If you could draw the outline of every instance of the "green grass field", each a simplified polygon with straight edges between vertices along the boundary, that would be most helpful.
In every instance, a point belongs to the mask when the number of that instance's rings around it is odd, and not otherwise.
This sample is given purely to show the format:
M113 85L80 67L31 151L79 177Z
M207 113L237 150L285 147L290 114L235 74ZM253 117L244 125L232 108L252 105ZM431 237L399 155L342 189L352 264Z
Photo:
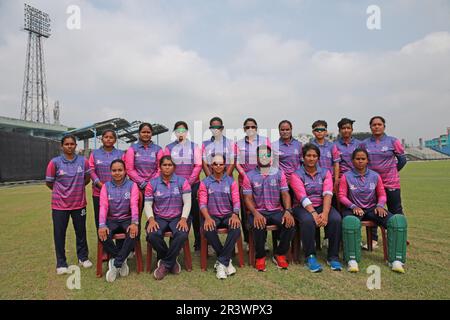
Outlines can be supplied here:
M158 283L149 273L136 274L134 259L130 263L130 276L125 279L120 278L111 284L102 279L96 278L95 269L81 270L81 290L69 290L66 286L67 276L57 276L55 272L55 260L50 209L50 191L43 185L0 189L0 224L2 228L0 235L0 299L213 299L346 299L450 299L450 161L440 162L410 162L402 172L402 194L409 225L409 240L407 268L406 274L394 274L383 262L381 248L369 253L364 250L360 273L332 272L327 268L320 274L311 274L301 265L291 265L288 271L277 270L273 264L269 264L267 273L259 273L247 266L225 281L217 280L212 270L214 259L208 258L209 268L207 272L200 272L199 257L193 256L194 270L190 273L184 271L178 276L170 275ZM96 262L96 237L89 185L88 190L88 235L91 261ZM381 266L381 290L367 290L366 283L368 276L366 270L369 265ZM68 264L76 264L75 239L73 228L70 223L66 245ZM324 264L325 250L318 253L320 261Z

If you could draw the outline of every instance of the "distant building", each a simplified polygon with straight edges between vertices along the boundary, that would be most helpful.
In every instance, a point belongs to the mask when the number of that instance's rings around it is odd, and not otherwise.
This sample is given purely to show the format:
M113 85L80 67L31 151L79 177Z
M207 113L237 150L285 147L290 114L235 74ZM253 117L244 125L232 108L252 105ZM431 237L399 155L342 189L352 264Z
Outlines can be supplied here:
M449 142L450 138L450 127L447 127L447 133L443 134L436 138L430 140L426 140L425 143L425 147L441 152L445 154L450 155L450 146Z
M20 133L36 137L43 137L58 140L63 136L63 134L69 130L67 126L52 124L41 123L5 117L0 116L0 132L7 132Z

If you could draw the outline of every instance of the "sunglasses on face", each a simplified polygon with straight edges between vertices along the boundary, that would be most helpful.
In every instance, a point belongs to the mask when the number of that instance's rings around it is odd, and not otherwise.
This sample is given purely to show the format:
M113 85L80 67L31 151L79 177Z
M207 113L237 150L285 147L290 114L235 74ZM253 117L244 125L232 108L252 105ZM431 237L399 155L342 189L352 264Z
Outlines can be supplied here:
M222 163L214 163L211 165L221 167L225 165Z
M224 126L210 126L209 128L210 130L214 130L215 129L220 130L224 128Z
M188 131L187 129L183 128L178 128L180 129L176 129L175 132L178 133L184 133Z
M245 130L252 129L257 129L257 126L245 126L244 128Z
M271 157L271 153L262 153L258 155L261 157L267 157L267 158Z
M325 128L316 128L312 131L317 132L324 132L328 130Z

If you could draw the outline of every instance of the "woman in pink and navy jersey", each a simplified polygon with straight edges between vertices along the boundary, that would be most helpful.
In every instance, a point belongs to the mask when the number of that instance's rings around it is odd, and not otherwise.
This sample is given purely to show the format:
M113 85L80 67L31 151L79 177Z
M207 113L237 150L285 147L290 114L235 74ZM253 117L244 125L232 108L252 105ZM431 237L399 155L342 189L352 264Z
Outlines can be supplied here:
M407 161L405 154L404 148L398 139L385 134L385 118L377 116L370 119L370 126L373 136L364 140L362 146L368 151L369 157L369 168L380 175L386 190L387 198L387 205L390 212L394 214L403 214L403 210L401 201L400 182L399 171L406 165Z
M191 187L192 202L190 215L192 219L195 240L194 245L194 250L199 253L200 249L200 215L197 197L198 190L200 181L199 176L202 169L202 157L201 150L197 144L187 139L188 131L188 126L186 122L182 121L178 121L174 126L174 132L176 137L175 141L166 146L163 154L170 156L176 165L175 174L186 179Z
M292 136L292 123L287 120L282 120L279 124L280 139L272 143L272 148L274 155L274 165L279 167L284 173L288 181L291 175L291 174L300 168L302 160L302 143L300 142ZM292 197L292 191L291 194Z
M385 119L380 116L375 116L369 122L372 133L372 137L365 139L362 143L362 147L368 151L369 157L369 168L380 175L386 191L387 199L387 206L389 211L393 214L404 214L402 206L400 184L400 180L399 171L405 166L407 162L404 149L401 143L398 139L385 134ZM378 238L377 230L374 228L373 235L374 246L376 246Z
M118 273L123 277L127 276L129 272L127 261L127 257L132 250L135 244L135 240L138 234L139 216L139 189L136 184L127 178L124 161L120 159L115 159L110 165L110 172L112 180L104 183L101 190L100 201L100 210L98 235L105 249L112 257L108 263L109 269L106 275L107 282L113 282L116 278ZM119 233L125 233L126 237L122 244L116 245L112 239L113 235Z
M224 279L237 272L232 263L232 256L236 242L240 235L240 221L239 217L240 203L239 189L237 184L233 178L225 174L225 155L215 155L212 160L212 166L213 174L205 178L200 184L198 195L200 209L203 217L202 222L205 236L214 249L217 255L216 270L216 277L219 279ZM217 228L228 228L228 234L224 246L220 241Z
M146 227L147 235L147 241L152 244L157 253L158 260L157 267L153 274L156 280L162 280L168 273L177 274L181 273L181 268L177 258L189 234L191 202L191 188L189 182L184 178L175 174L175 169L176 165L170 156L163 156L160 161L160 175L149 182L146 187L145 194L145 213L148 219ZM164 239L164 232L172 232L172 238L168 247Z
M353 170L353 166L351 158L353 151L361 145L361 141L358 140L352 137L353 131L353 125L355 121L347 118L343 118L338 122L339 134L340 136L335 143L338 152L339 158L334 160L339 163L339 177L334 176L336 187L339 183L339 179L345 172Z
M256 168L248 172L244 177L243 190L245 202L250 214L248 218L249 227L253 229L256 262L255 266L257 270L262 272L266 270L266 252L264 246L267 236L266 225L277 225L279 234L279 243L276 249L272 260L279 269L287 269L289 264L286 259L286 255L289 249L291 241L295 233L295 221L292 215L291 199L289 193L289 189L287 181L283 171L278 168L273 166L272 159L272 151L270 147L266 145L261 145L256 150L258 163Z
M88 161L82 156L78 156L75 152L77 144L75 136L66 136L62 138L61 143L63 154L52 159L47 166L46 175L46 184L52 191L52 213L55 247L57 263L57 274L64 274L68 273L68 266L65 253L65 244L67 227L70 217L72 218L76 236L77 257L79 262L83 267L88 268L93 266L88 257L88 247L86 235L86 198L85 187L90 181L90 171Z
M148 123L142 123L139 127L139 141L131 146L126 152L125 159L127 173L130 179L138 185L139 189L143 192L148 182L159 174L159 169L158 164L163 155L163 151L161 147L153 143L152 139L153 131L152 125Z
M385 189L381 176L373 170L368 169L369 159L369 155L366 149L358 148L352 153L352 160L354 165L354 169L345 173L341 178L338 197L340 201L345 208L343 211L344 223L347 221L345 217L350 216L354 216L361 220L367 220L375 222L378 225L388 229L388 220L395 216L384 208L387 200ZM348 258L348 272L359 272L358 263L355 259ZM398 272L404 273L403 263L400 261L390 261L392 264L392 270Z
M294 191L295 196L297 201L300 205L294 208L295 215L300 224L301 239L306 257L306 264L311 272L318 272L322 271L322 267L317 261L316 256L315 235L317 227L324 227L329 241L327 261L333 271L339 271L342 269L339 261L339 249L341 234L341 217L338 211L332 206L333 186L332 174L327 170L318 166L320 155L320 151L318 147L308 142L303 148L303 152L304 166L299 169L291 176L290 185Z
M226 167L225 170L226 175L232 177L235 166L236 160L235 154L236 148L235 142L225 137L223 134L224 127L222 119L218 117L213 117L210 121L210 128L212 135L210 139L203 141L202 148L203 166L203 170L206 176L213 174L212 161L213 157L217 154L221 154L225 156Z
M89 166L91 170L93 204L95 216L95 222L97 230L98 230L99 225L100 192L102 187L106 182L111 181L111 175L110 166L112 162L117 159L123 159L124 152L115 148L114 146L117 140L117 136L115 130L105 130L102 134L102 147L92 152L89 159Z
M246 214L245 201L243 201L242 185L246 174L257 167L258 161L257 152L257 148L262 145L271 146L270 140L266 137L258 135L258 126L256 120L252 118L247 118L244 122L243 127L246 137L236 142L236 168L239 174L239 179L238 179L240 188L241 200L241 215L243 226L244 241L248 244L248 231L245 227L247 224L247 218Z

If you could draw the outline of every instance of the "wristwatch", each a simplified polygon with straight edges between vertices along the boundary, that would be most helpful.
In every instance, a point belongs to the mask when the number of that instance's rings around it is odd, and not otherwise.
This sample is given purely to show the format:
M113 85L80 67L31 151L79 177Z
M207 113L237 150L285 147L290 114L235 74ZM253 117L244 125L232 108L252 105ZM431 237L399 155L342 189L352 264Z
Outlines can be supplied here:
M293 213L293 209L291 208L287 209L284 210L287 211L291 214Z

